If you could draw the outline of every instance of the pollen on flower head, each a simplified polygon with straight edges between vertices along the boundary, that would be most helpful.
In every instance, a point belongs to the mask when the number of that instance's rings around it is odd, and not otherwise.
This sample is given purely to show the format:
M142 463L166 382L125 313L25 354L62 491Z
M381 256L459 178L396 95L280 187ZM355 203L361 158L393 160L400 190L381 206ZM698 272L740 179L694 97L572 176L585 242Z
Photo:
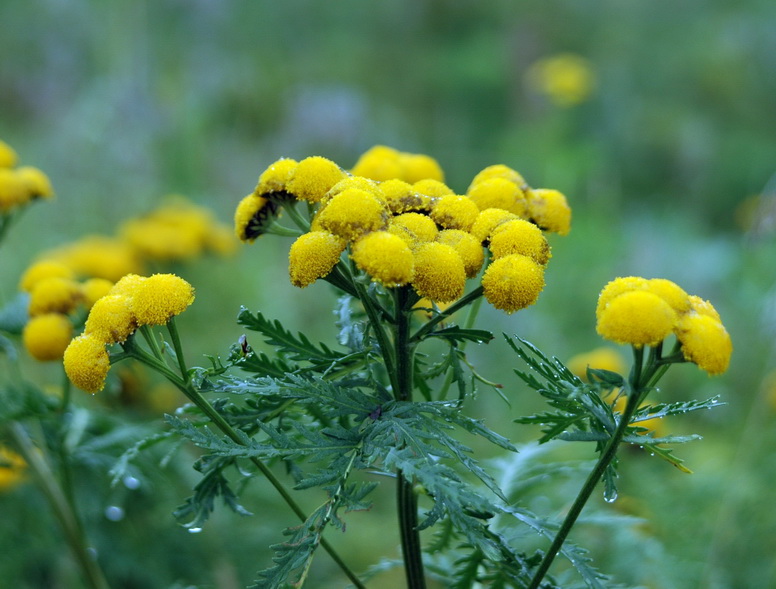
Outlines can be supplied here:
M482 279L483 293L487 301L496 308L511 313L527 307L535 303L544 287L544 271L543 267L530 258L519 254L511 254L495 260L487 267Z
M569 233L571 226L571 210L564 195L557 190L547 189L532 189L527 192L528 202L528 214L533 222L543 230L564 235Z
M357 266L368 274L371 278L387 287L393 287L403 285L412 281L414 274L414 263L412 251L406 242L402 238L387 231L375 231L364 236L357 240L352 247L352 256Z
M430 197L441 197L454 194L454 191L442 182L434 179L423 179L412 184L414 191L423 195Z
M131 310L139 326L146 325L164 325L174 316L180 314L194 302L194 289L187 281L173 274L154 274L138 284L130 296Z
M73 325L67 316L57 313L48 313L32 317L24 327L22 337L25 348L32 357L40 361L50 361L62 359L64 351L69 344L73 333Z
M431 197L424 194L418 193L413 186L402 180L396 179L391 179L383 182L379 185L388 207L392 213L398 214L428 210L431 202Z
M686 360L694 363L710 375L721 374L727 370L732 352L732 341L723 324L711 316L691 312L680 317L675 333L682 347L682 351Z
M439 232L438 228L432 219L426 215L414 212L409 212L395 216L391 219L387 230L403 239L412 247L435 240Z
M59 262L46 260L35 263L27 268L20 279L19 290L26 292L31 292L35 285L42 280L54 277L66 279L74 279L74 274L71 268L64 264Z
M66 314L74 310L81 299L81 289L79 284L72 279L56 277L50 277L37 282L31 292L28 309L31 316L47 313L59 313Z
M376 181L360 176L346 176L332 187L326 194L322 202L323 204L327 204L333 197L350 188L355 188L363 190L372 194L380 200L384 202L385 198L380 186Z
M65 371L70 381L76 386L86 392L94 394L100 391L104 388L106 377L110 367L110 359L105 344L94 335L84 334L73 339L64 351L63 362Z
M523 192L515 183L503 178L495 177L477 183L471 186L467 192L467 196L482 210L493 208L503 209L514 213L520 216L525 215L527 203Z
M349 241L355 240L361 235L384 228L388 220L388 210L384 203L372 194L366 191L355 188L350 188L334 196L320 212L316 220L320 227Z
M600 293L598 298L596 310L596 318L600 317L600 314L613 299L620 295L630 291L645 290L648 282L646 278L631 276L626 277L619 277L606 284Z
M521 254L531 258L540 265L546 265L551 255L549 244L539 228L523 219L515 219L499 225L491 234L489 247L495 258L499 258L512 254Z
M369 149L360 156L351 170L352 174L365 177L379 182L402 177L402 167L399 161L400 151L383 145L376 145Z
M95 302L104 296L106 296L114 285L114 283L106 279L100 278L93 278L87 280L81 284L82 298L84 306L88 309L91 309Z
M267 231L269 227L275 219L279 211L279 204L261 196L250 194L242 199L236 208L234 220L235 225L235 235L242 241L250 243Z
M321 156L312 156L301 160L295 168L291 178L287 184L286 189L298 199L313 203L321 201L328 191L346 176L345 172L334 162Z
M133 301L129 296L119 295L109 295L101 298L95 303L91 309L85 324L84 333L93 335L106 344L110 344L123 342L137 329L138 324L132 309Z
M414 183L422 180L429 179L444 182L444 174L440 166L436 160L428 155L422 154L401 153L399 157L399 162L402 172L401 178L409 183Z
M478 183L495 178L501 178L513 183L522 189L523 187L527 185L522 175L508 166L501 164L495 164L487 167L480 171L473 179L470 185L469 190Z
M432 202L431 218L440 226L447 229L457 229L469 231L473 224L479 214L479 210L476 204L472 200L465 196L455 195L450 194L439 198Z
M629 344L639 347L646 345L656 345L671 334L677 323L677 314L669 304L658 296L648 291L637 290L623 293L611 300L599 314L596 328L598 333L606 339L622 344Z
M454 301L462 296L465 288L466 275L464 264L461 258L451 246L436 242L420 244L414 251L415 273L412 285L419 296L426 297L434 302L443 303Z
M18 157L14 149L4 141L0 140L0 168L11 168L15 166L17 162Z
M130 273L120 278L107 293L108 295L133 296L135 292L139 289L140 285L148 279L146 277Z
M346 246L345 240L327 231L311 231L299 237L292 245L289 252L289 274L291 282L294 286L303 288L328 275L337 263Z
M16 169L17 176L25 188L29 197L34 199L39 198L50 199L55 195L50 181L47 175L39 169L31 166L23 166Z
M711 317L721 323L721 318L718 312L710 302L694 295L689 295L688 297L692 311L693 311L701 315L705 315Z
M495 208L488 208L481 211L470 229L470 233L482 243L485 244L489 242L492 232L503 223L519 218L518 216L506 210Z
M646 286L646 290L661 297L664 300L678 313L685 313L690 310L691 306L689 296L683 289L673 282L666 279L659 278L657 279L648 279Z
M472 278L477 275L484 261L484 253L482 245L474 236L467 232L461 230L451 229L439 231L436 241L443 244L453 247L463 261L467 278Z
M281 158L273 163L265 169L259 177L257 184L254 190L254 194L258 196L264 196L270 193L281 192L285 192L287 184L295 170L297 165L297 161L290 158Z

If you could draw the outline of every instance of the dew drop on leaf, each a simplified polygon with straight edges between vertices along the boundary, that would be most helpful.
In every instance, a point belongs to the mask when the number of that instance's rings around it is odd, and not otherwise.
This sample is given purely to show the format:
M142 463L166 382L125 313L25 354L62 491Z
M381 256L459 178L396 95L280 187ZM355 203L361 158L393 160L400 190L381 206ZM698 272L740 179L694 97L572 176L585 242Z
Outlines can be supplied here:
M616 501L618 497L618 495L616 491L612 491L604 494L604 500L608 503L612 503Z
M106 518L110 521L116 522L122 520L125 514L124 509L118 506L113 505L105 508L104 514Z
M191 527L193 528L188 528L188 532L193 534L200 533L202 530L202 528L198 527Z

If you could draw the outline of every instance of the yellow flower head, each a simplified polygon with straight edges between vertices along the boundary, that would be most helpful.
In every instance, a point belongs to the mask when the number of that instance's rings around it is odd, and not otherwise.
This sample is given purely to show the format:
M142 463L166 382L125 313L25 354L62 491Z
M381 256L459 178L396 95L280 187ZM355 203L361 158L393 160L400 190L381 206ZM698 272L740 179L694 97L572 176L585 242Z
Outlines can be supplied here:
M57 313L46 313L31 318L24 328L22 336L24 345L29 354L38 361L50 361L62 359L64 351L70 342L73 334L73 325L67 316Z
M25 187L27 193L30 198L41 198L48 199L54 196L53 188L47 175L37 168L30 166L24 166L16 169L17 176Z
M533 222L543 230L564 235L569 233L571 226L571 210L564 195L557 190L545 189L532 189L527 192L528 202L528 214Z
M414 191L423 195L430 197L440 197L448 195L453 195L454 191L442 182L434 179L423 179L412 184Z
M515 219L501 224L492 232L490 240L490 249L496 259L512 254L520 254L531 258L540 265L546 265L551 256L549 244L539 228L529 222L522 219Z
M470 185L469 191L476 185L484 181L495 178L502 178L516 185L522 189L527 184L523 176L508 166L501 164L487 166L475 176Z
M135 274L127 274L119 279L109 291L107 295L118 295L127 297L131 297L138 290L140 286L146 279L146 277Z
M439 232L438 228L432 219L425 215L414 212L403 213L392 218L388 227L388 231L399 236L406 241L412 247L424 243L430 242L435 240Z
M688 298L691 306L691 310L701 315L709 316L719 322L721 322L721 318L718 312L710 302L694 295L689 295Z
M676 330L676 336L682 346L682 351L686 360L694 363L710 375L721 374L727 370L732 352L732 340L721 322L710 316L691 312L680 317Z
M84 306L90 310L97 300L107 295L114 285L114 283L108 280L101 278L91 278L82 283L81 287Z
M637 290L623 293L611 300L599 314L596 329L601 336L608 340L623 344L631 344L637 347L645 345L656 345L671 334L677 322L677 314L667 302L658 296L648 291Z
M335 196L348 189L355 188L363 190L372 194L380 200L384 201L385 197L379 184L373 180L359 176L346 176L332 187L326 194L322 202L324 206Z
M194 302L194 289L188 282L173 274L154 274L138 284L136 289L131 294L131 310L139 326L146 325L164 325L174 316L180 314Z
M395 214L428 210L431 202L431 198L416 191L413 186L402 180L396 179L384 181L379 185L390 211Z
M115 281L119 279L126 274L142 272L143 268L135 252L129 244L119 239L97 235L85 237L73 243L60 247L45 254L43 258L59 262L71 268L75 274L85 277L97 277Z
M431 218L440 226L447 229L457 229L469 231L479 214L479 210L476 204L472 200L465 196L456 195L452 195L443 196L432 202Z
M646 290L648 282L646 278L630 276L628 277L619 277L606 284L600 293L598 298L596 310L596 317L599 318L601 313L612 300L620 295L631 291Z
M399 163L402 170L401 178L409 183L414 183L422 180L429 179L444 182L444 173L436 160L428 155L420 154L401 153L399 157Z
M496 308L511 313L527 307L535 303L544 287L544 271L543 267L530 258L519 254L511 254L495 260L487 267L482 279L483 293L487 301Z
M281 158L273 163L260 175L256 186L253 193L257 196L265 196L271 193L282 192L286 191L287 184L291 178L297 166L297 161L289 158Z
M527 73L527 81L535 91L545 94L555 105L562 107L570 107L582 102L590 96L594 88L595 78L590 62L577 54L563 53L538 60L530 67Z
M47 260L43 260L32 265L25 271L20 280L19 289L25 292L31 292L37 283L48 278L53 278L74 279L74 272L66 265L59 262Z
M482 245L474 236L467 232L453 229L439 231L436 241L443 244L451 246L458 254L461 258L463 262L467 278L472 278L477 275L484 261L484 253Z
M670 280L658 278L660 279L648 279L646 286L647 291L657 295L664 300L678 313L685 313L689 311L691 307L689 296L683 289Z
M29 199L27 188L20 177L15 170L8 168L4 168L0 167L0 213L6 212L26 203Z
M130 297L121 295L109 295L101 298L93 305L85 324L84 333L93 335L105 344L110 344L124 342L136 329L138 325L132 309L133 302Z
M361 235L384 228L388 219L388 209L379 199L369 192L355 188L351 188L343 191L332 198L318 216L317 221L322 228L349 241L355 240Z
M481 211L478 215L469 232L482 243L487 244L493 231L503 223L519 218L518 216L506 210L495 208L489 208Z
M264 197L251 194L242 199L236 208L234 220L235 226L235 234L240 241L251 243L259 236L265 233L277 216L280 208L279 204Z
M381 145L376 145L365 152L361 155L352 169L351 173L358 176L362 176L380 182L392 179L402 178L402 167L399 161L400 154L396 149Z
M525 216L527 209L527 203L524 193L515 183L503 178L495 177L478 182L471 186L467 192L467 196L482 210L493 208L501 209L512 212L520 216Z
M403 285L412 281L414 274L414 264L412 251L406 242L400 237L387 231L377 231L368 234L357 240L353 246L352 256L358 267L366 272L371 278L387 287L393 287Z
M463 260L451 246L436 242L420 244L414 251L415 273L412 285L416 292L422 297L426 297L434 302L443 303L454 301L462 296L465 288L466 275Z
M0 140L0 168L11 168L15 166L17 162L18 158L16 153L14 149L4 141Z
M59 313L66 314L74 310L80 301L82 295L80 286L75 280L57 277L52 277L38 281L32 290L29 303L29 316L34 316L46 313Z
M289 276L293 285L302 288L310 285L318 279L327 276L338 262L347 244L342 238L325 231L312 231L301 236L292 244L289 254Z
M71 341L64 353L63 362L65 371L70 381L76 386L86 392L94 394L100 391L104 388L106 377L110 367L110 359L105 344L99 339L93 335L87 334L82 334Z
M566 362L566 365L573 374L584 380L587 380L587 368L605 370L618 373L623 374L627 368L622 356L614 349L610 347L599 347L587 352L575 355Z
M298 199L307 201L312 203L319 202L330 189L347 176L338 165L330 160L319 156L313 156L301 160L297 165L290 180L285 188Z

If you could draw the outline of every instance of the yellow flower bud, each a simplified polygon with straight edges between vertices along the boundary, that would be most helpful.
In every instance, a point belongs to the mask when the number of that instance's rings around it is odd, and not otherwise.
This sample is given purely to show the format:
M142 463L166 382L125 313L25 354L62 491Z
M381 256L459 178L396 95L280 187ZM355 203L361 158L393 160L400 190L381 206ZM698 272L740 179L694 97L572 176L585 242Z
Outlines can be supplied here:
M21 277L19 285L20 290L26 292L31 292L36 284L42 280L54 277L66 279L74 279L74 274L71 268L64 264L59 262L47 260L43 260L28 267Z
M658 296L648 291L637 290L623 293L611 300L599 314L596 329L601 336L608 340L623 344L631 344L637 347L645 345L656 345L671 334L677 322L677 314L669 304Z
M129 297L133 296L134 293L147 278L136 274L127 274L119 279L109 291L107 295L117 295Z
M154 274L138 284L131 294L131 310L139 326L146 325L164 325L174 316L180 314L193 303L195 297L193 288L188 282L173 274Z
M486 299L493 306L510 314L527 307L535 303L544 287L544 271L543 267L530 258L519 254L511 254L495 260L487 267L482 279L483 292Z
M70 381L76 386L86 392L94 394L100 391L104 388L106 377L110 367L110 359L105 344L94 335L84 334L73 339L64 352L63 362L65 371Z
M502 209L520 215L525 214L527 203L523 192L515 183L503 178L495 177L480 182L471 186L467 192L467 196L476 204L481 211L490 208Z
M47 175L37 168L30 166L24 166L16 169L17 176L26 189L29 198L41 198L48 199L54 196L53 188Z
M295 160L288 158L281 158L273 163L260 175L256 186L253 193L257 196L264 196L270 193L286 191L286 187L296 168L297 164Z
M251 243L258 237L264 233L275 219L279 211L279 204L264 197L252 194L243 198L237 206L234 219L235 227L235 234L240 241Z
M599 347L587 352L575 355L566 362L566 365L573 374L584 380L587 380L587 368L605 370L622 374L627 368L622 356L614 349L610 347Z
M16 153L14 149L4 141L0 140L0 168L11 168L15 166L18 158Z
M22 336L24 346L32 357L40 361L50 361L62 359L64 351L69 344L73 333L73 325L67 316L57 313L46 313L31 318L24 328Z
M29 303L29 315L34 316L46 313L59 313L66 314L72 311L81 300L81 289L78 283L71 279L56 277L50 277L37 282L32 290Z
M388 207L393 214L400 214L415 211L422 211L430 209L431 198L416 191L414 187L403 180L394 179L382 182L379 186L383 194Z
M388 216L388 209L377 197L366 191L350 187L332 198L318 216L317 221L322 228L347 240L351 241L366 233L384 228L387 224Z
M285 188L298 199L307 201L312 203L319 202L330 189L345 177L345 173L335 162L319 156L313 156L301 160L297 165L290 180Z
M469 232L483 244L489 242L492 232L503 223L519 218L518 216L506 210L494 208L488 208L480 212L477 217Z
M685 313L689 311L691 306L688 294L680 287L672 281L665 279L651 279L647 281L646 288L647 291L657 295L664 300L678 313Z
M644 278L640 277L628 276L630 277L619 277L606 284L599 295L596 310L596 317L599 318L601 313L612 300L620 295L630 291L641 290L646 290L648 281Z
M444 182L444 173L436 160L428 155L420 154L401 153L399 156L399 164L402 170L401 178L409 183L414 183L422 180L429 179L435 180L440 182Z
M454 191L442 182L434 179L423 179L412 184L414 191L430 197L440 197L448 195L453 195Z
M332 198L338 194L350 188L355 188L363 190L372 194L380 200L383 201L385 198L380 185L376 181L360 176L346 176L332 187L325 196L324 202L328 202Z
M439 198L432 202L431 218L440 226L447 229L460 229L468 232L479 214L479 210L476 204L472 200L465 196L455 195L450 194Z
M81 286L84 307L91 309L95 302L108 294L108 293L114 285L114 283L106 279L100 278L93 278L85 281Z
M143 268L135 252L131 246L122 240L104 236L90 235L68 245L59 247L45 254L45 258L59 262L71 268L75 274L86 277L98 277L116 281L126 274L142 272Z
M340 259L340 257L346 246L345 241L337 236L325 231L312 231L301 236L292 244L289 254L289 274L292 285L303 288L328 275Z
M84 333L93 335L104 343L109 344L124 342L139 326L132 310L133 301L130 297L121 295L109 295L101 298L93 305L85 324Z
M710 317L721 323L721 318L718 312L710 302L694 295L689 295L688 298L692 310L700 315L705 315Z
M490 240L490 249L496 259L512 254L520 254L531 258L540 265L546 265L551 256L549 244L539 228L527 221L520 219L503 222L492 232Z
M0 167L0 213L6 212L26 203L29 199L27 188L19 175L13 169Z
M408 245L402 238L387 231L376 231L363 236L354 243L352 256L358 267L366 272L371 278L387 287L393 287L403 285L412 281L414 274L414 266L413 255Z
M465 268L462 259L452 247L441 243L433 242L419 245L414 251L415 273L412 285L418 295L440 303L444 303L456 300L462 296L464 291L466 278Z
M471 183L469 190L478 183L494 178L501 178L509 181L521 188L527 185L522 175L506 165L498 164L486 167L475 176Z
M352 169L351 173L357 176L362 176L379 182L402 177L402 167L399 161L399 152L392 148L380 145L375 145L361 155Z
M710 375L721 374L727 370L732 352L732 341L722 323L711 316L691 312L680 317L676 330L676 336L682 346L682 351L686 360L694 363Z
M439 231L436 241L443 244L451 246L461 258L463 262L467 278L472 278L477 275L484 261L484 252L481 243L472 235L464 231L453 229Z
M412 247L435 240L439 232L438 228L432 219L425 215L414 212L410 212L395 216L391 220L388 227L388 231L402 238Z
M564 195L556 190L546 189L532 189L527 192L528 202L528 213L532 221L543 230L564 235L569 233L571 225L571 210Z

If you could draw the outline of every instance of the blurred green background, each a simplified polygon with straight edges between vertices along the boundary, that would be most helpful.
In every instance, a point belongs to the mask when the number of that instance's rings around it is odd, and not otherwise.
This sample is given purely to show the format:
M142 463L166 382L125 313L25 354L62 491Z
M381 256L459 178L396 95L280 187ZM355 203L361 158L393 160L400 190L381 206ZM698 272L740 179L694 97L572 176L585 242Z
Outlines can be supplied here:
M167 193L182 193L228 222L239 199L252 190L259 172L279 157L327 156L348 169L362 152L377 143L437 157L451 187L462 193L475 173L489 164L504 163L520 171L530 184L564 191L575 213L571 235L554 238L546 289L537 306L509 317L484 308L480 326L521 335L562 359L602 344L594 330L594 304L601 286L618 275L665 277L716 305L736 347L729 373L711 380L691 365L672 368L659 393L672 400L722 395L725 407L668 422L671 433L701 433L705 439L678 450L696 474L688 476L639 452L624 456L621 499L608 509L648 519L628 532L582 526L575 536L618 581L655 588L767 587L776 585L774 492L776 427L776 57L776 5L771 0L654 2L528 0L524 1L267 2L243 0L161 0L157 1L5 0L0 5L0 138L16 148L22 164L40 166L52 179L58 199L29 209L0 251L0 304L14 296L19 276L38 253L90 233L111 234L123 220L150 210ZM262 546L279 540L279 529L294 522L256 480L245 505L258 515L245 520L224 512L199 536L182 532L169 514L198 475L184 463L148 477L141 489L106 488L88 509L90 521L118 553L107 568L117 587L244 586L269 558ZM227 259L206 258L176 270L196 285L198 301L180 321L192 359L225 352L241 333L233 320L241 303L333 344L335 334L327 285L295 290L286 279L287 239L265 238ZM21 488L0 496L5 522L0 531L0 576L14 587L77 587L34 571L61 570L68 555L35 495ZM508 421L540 406L507 369L517 360L498 339L469 353L485 374L504 383L511 407L484 391L471 408L519 442L536 437ZM352 516L348 549L367 566L378 555L396 557L391 504ZM322 562L318 586L343 586L327 562ZM25 362L36 379L55 381L56 369ZM551 489L552 502L530 506L551 515L566 506ZM111 522L104 509L125 500L126 517ZM546 60L559 56L579 68L553 70ZM576 457L592 458L590 448L580 448Z

